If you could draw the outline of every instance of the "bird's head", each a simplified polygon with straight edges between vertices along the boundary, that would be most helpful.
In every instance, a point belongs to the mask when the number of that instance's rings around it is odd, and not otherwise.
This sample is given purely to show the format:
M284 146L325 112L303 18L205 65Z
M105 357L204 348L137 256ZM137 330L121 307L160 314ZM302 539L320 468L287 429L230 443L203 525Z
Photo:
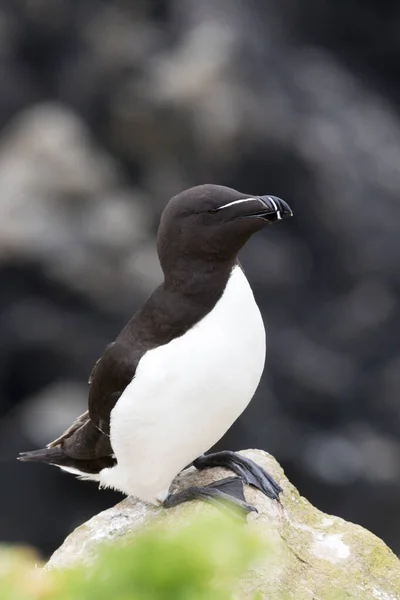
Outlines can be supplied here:
M293 215L292 211L287 203L277 197L268 195L260 196L245 194L224 186L207 184L188 189L173 197L169 202L163 212L158 233L158 250L161 264L165 272L166 268L170 268L180 260L212 261L217 262L235 261L237 254L251 235L266 226L284 219Z

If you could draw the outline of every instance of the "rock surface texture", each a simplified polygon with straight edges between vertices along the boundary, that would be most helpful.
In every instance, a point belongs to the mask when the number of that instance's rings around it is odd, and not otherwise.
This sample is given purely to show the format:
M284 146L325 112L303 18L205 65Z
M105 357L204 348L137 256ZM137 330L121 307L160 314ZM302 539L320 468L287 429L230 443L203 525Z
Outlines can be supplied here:
M260 492L246 486L245 493L248 502L256 506L258 512L248 516L248 526L256 530L272 544L275 556L272 561L252 569L242 581L238 597L242 600L253 598L257 591L261 598L293 598L297 600L352 599L400 600L400 561L381 540L365 529L336 517L324 514L309 503L291 484L274 458L261 450L247 450L242 453L256 461L270 472L283 487L280 504L267 498ZM168 524L175 526L194 513L206 510L217 510L197 501L168 510L151 506L132 498L127 498L116 506L97 515L75 530L52 556L47 564L47 568L61 568L71 565L77 561L90 562L95 558L99 543L109 540L116 540L160 517ZM173 485L178 490L191 485L204 485L227 476L226 470L217 468L199 472L192 467L179 474Z

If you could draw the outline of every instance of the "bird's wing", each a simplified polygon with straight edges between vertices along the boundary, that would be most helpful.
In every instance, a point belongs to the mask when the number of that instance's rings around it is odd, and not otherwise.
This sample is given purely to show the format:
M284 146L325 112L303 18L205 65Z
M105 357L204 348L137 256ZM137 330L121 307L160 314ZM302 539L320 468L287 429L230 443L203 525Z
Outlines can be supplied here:
M55 440L47 445L48 450L59 445L68 457L80 460L93 460L113 455L113 451L109 439L109 430L110 414L118 399L134 375L138 361L130 360L125 348L122 348L120 344L113 342L107 346L102 356L97 361L89 378L90 387L89 398L89 409L77 418L72 425Z
M100 357L96 362L89 376L88 383L90 385L91 385L97 366L101 359Z
M91 385L95 375L96 371L97 368L102 358L101 356L96 362L89 376L88 383L90 385ZM111 347L116 342L112 342L107 348Z
M106 349L101 358L97 362L91 376L91 385L89 395L89 413L90 419L99 430L109 436L110 428L110 416L111 412L119 398L132 380L135 374L138 363L143 353L136 349L136 353L121 344L117 342L113 342Z
M106 457L110 457L114 454L111 446L109 436L100 431L89 418L77 429L76 429L72 435L64 439L61 445L64 454L71 458L81 460L91 460L100 459Z
M47 445L47 448L52 448L56 446L62 444L60 443L69 438L83 425L89 420L89 413L90 412L86 411L76 419L69 428L68 428L56 439Z
M113 451L108 436L102 432L91 422L88 410L76 419L72 425L60 436L55 440L46 446L48 450L52 449L59 446L65 456L79 460L93 460L113 456Z

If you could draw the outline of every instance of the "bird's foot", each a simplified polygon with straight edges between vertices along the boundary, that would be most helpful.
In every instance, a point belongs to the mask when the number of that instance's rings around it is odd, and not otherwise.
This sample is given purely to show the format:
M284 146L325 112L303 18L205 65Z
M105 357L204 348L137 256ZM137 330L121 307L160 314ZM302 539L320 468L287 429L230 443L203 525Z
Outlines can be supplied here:
M223 467L231 470L235 473L246 483L260 490L267 496L272 499L278 500L280 494L283 490L268 472L251 460L243 456L231 451L222 451L219 452L201 456L192 463L199 470L211 467Z
M242 512L246 515L253 511L258 512L255 507L247 503L244 496L242 479L238 477L230 477L205 486L193 486L176 493L168 495L162 504L166 508L170 508L187 501L199 499L207 501L215 504L224 505L235 513Z

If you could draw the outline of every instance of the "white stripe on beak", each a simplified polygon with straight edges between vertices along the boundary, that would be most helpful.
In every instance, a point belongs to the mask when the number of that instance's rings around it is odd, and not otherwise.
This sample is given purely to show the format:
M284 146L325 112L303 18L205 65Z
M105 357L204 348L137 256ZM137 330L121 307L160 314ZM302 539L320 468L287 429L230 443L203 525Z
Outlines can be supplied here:
M253 198L246 198L233 201L222 206L217 209L220 210L236 204L252 201L257 200L257 198Z
M275 201L272 197L268 197L273 206L276 211L278 220L282 220L282 217L279 209Z

